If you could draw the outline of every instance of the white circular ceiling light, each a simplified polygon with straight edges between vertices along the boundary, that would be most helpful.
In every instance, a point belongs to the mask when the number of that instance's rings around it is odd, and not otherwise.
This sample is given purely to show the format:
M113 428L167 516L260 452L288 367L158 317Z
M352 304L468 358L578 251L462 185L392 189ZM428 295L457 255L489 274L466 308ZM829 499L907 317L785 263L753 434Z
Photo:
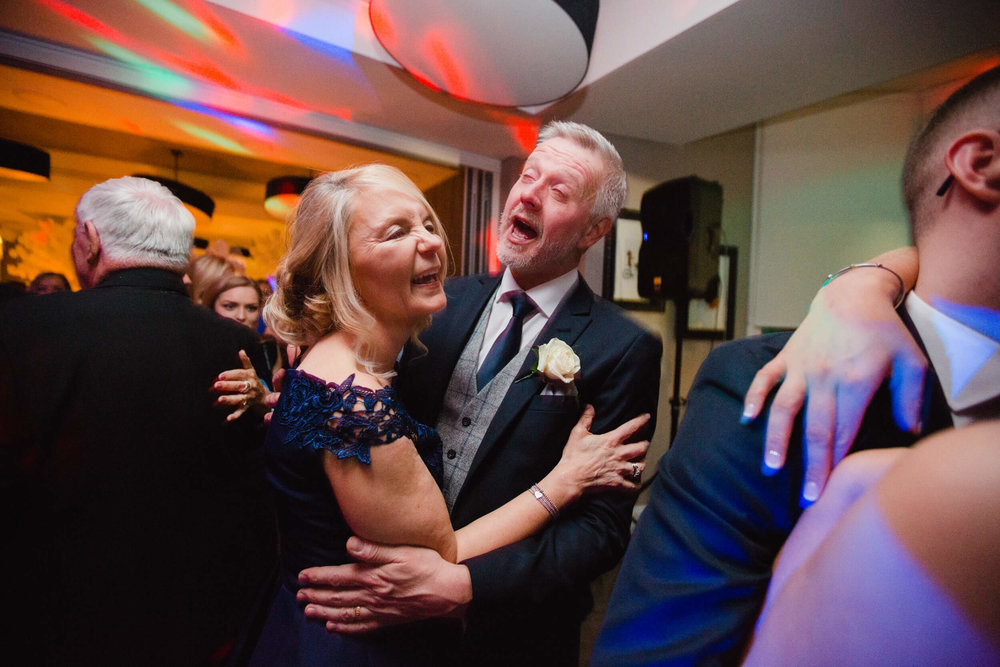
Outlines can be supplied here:
M381 44L402 67L422 83L461 99L507 107L540 105L559 99L574 90L586 74L600 0L370 0L370 17L374 33Z

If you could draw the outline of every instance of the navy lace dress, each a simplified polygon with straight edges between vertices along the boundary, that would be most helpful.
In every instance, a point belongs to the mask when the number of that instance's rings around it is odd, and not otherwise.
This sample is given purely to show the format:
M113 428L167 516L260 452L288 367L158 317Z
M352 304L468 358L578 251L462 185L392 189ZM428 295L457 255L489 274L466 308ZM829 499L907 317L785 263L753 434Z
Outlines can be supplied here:
M448 665L457 641L458 623L443 621L413 623L358 636L329 634L322 623L307 619L295 597L298 571L308 567L350 563L345 544L352 533L341 512L321 462L323 450L370 464L370 448L408 436L437 482L441 483L441 441L434 430L415 421L403 408L391 387L374 390L353 384L354 375L338 385L294 369L287 372L281 397L274 413L265 446L266 468L275 501L281 544L279 584L250 664L260 665Z

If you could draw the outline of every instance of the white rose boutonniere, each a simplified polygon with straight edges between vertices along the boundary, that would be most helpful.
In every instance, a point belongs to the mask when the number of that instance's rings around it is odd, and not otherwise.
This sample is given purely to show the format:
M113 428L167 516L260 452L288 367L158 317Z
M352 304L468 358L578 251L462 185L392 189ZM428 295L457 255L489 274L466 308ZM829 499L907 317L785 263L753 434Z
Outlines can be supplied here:
M536 375L540 376L557 393L576 396L577 392L574 382L579 375L581 366L579 357L567 343L557 338L552 338L549 342L535 347L536 361L528 375L518 380L523 380Z

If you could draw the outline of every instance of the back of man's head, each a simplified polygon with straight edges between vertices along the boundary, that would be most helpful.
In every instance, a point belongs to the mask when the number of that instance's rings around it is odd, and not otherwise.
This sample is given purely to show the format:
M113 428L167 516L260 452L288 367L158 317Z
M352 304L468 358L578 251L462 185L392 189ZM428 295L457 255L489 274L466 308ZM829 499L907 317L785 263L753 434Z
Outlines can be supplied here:
M76 207L77 224L91 222L100 235L101 249L110 263L119 268L134 267L154 267L183 272L189 262L195 223L192 215L176 197L164 186L151 180L135 177L124 177L108 180L89 189L81 198Z
M1000 131L1000 65L977 76L958 89L934 111L927 123L911 144L903 167L903 196L910 218L914 240L918 240L932 222L936 193L949 174L944 158L952 143L964 133L978 129Z

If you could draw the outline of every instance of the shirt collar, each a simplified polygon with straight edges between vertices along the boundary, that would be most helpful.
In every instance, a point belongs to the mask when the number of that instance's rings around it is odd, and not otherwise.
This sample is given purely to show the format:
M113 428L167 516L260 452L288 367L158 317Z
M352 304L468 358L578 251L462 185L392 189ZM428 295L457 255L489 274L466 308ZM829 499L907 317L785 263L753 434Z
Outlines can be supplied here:
M955 416L956 426L970 422L971 418L963 419L961 414L1000 395L1000 342L954 318L961 314L952 309L950 316L931 306L911 291L905 302L906 309L924 344L931 362L938 376L948 404Z
M550 318L567 294L576 287L579 279L579 272L575 268L558 277L526 291L526 293L546 319ZM498 289L494 298L494 304L498 303L503 295L509 291L523 289L517 284L508 267L504 272Z

